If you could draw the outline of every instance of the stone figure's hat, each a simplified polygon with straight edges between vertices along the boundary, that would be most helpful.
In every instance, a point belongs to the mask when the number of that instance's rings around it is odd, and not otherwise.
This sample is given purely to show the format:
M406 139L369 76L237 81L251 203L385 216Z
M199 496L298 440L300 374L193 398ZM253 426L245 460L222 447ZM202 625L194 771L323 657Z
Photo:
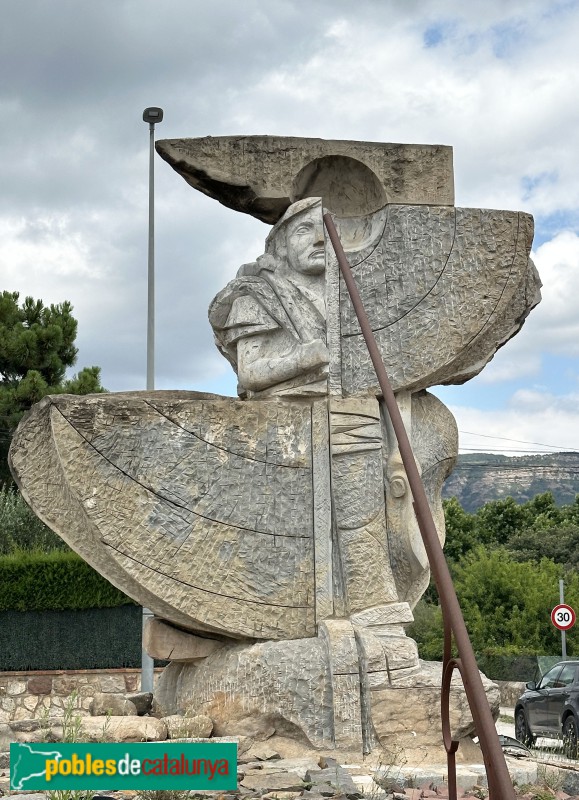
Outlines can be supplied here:
M229 136L163 140L156 142L157 151L190 185L228 207L251 215L269 224L277 223L291 203L307 197L322 197L324 206L342 218L370 214L388 203L453 206L454 202L452 147L438 145L414 145L331 140L311 138L255 136Z

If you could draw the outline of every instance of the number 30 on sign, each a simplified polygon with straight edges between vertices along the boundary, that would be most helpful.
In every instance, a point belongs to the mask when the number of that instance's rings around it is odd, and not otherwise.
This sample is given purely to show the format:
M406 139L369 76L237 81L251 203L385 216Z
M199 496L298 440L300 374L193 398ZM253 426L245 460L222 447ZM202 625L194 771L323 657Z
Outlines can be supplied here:
M556 628L562 631L568 630L574 626L576 619L576 615L573 609L569 606L565 604L561 604L552 609L551 616L551 621Z

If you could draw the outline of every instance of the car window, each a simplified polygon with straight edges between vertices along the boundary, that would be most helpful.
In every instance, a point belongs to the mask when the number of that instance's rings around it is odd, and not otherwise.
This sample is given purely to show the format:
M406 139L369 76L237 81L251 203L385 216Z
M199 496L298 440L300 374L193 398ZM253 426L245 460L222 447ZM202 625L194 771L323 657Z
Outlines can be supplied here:
M563 668L561 664L558 664L546 673L541 680L537 688L541 689L545 689L552 688L556 686L559 675Z
M563 667L563 668L560 674L556 679L555 687L563 688L569 685L574 682L576 671L576 665L568 664Z

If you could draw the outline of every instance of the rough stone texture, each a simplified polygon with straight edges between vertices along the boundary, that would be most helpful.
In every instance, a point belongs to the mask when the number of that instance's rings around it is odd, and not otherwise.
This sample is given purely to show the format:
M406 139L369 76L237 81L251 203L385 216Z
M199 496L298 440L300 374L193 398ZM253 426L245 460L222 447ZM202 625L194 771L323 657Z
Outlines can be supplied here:
M238 373L241 401L196 393L162 392L43 399L20 425L11 448L11 465L26 500L78 553L124 591L181 631L156 621L148 632L150 652L173 660L160 681L155 708L165 715L185 712L210 716L217 734L238 734L261 740L286 735L313 746L371 750L394 740L402 747L439 740L440 669L419 663L416 644L404 634L412 609L429 582L428 561L413 511L410 487L391 425L376 401L381 391L322 221L323 204L332 211L415 452L441 544L445 536L440 490L457 454L456 426L449 411L424 389L432 384L460 383L477 374L519 327L539 298L540 281L530 260L532 217L523 213L453 208L451 150L444 148L250 137L158 142L158 150L192 185L232 207L276 223L258 260L245 265L213 301L208 313L218 347ZM453 690L453 720L459 740L473 732L462 691ZM1 714L12 713L13 698L0 700Z
M398 598L388 550L384 489L381 418L378 402L372 397L361 398L331 399L329 408L330 414L331 471L337 546L341 568L342 606L348 615L375 606L398 602Z
M14 441L10 460L25 497L45 519L80 555L118 587L163 618L187 628L223 632L233 636L285 639L314 634L313 518L311 452L311 408L290 402L252 403L189 392L156 392L82 397L58 396L45 399L31 411Z
M264 761L277 760L281 758L280 753L276 750L263 744L257 744L251 748L251 757L257 761Z
M150 656L157 659L177 661L194 661L204 658L223 646L223 642L205 638L197 637L174 627L161 620L154 618L148 621L145 627L143 639L143 646Z
M52 689L52 678L48 676L38 676L40 677L31 678L28 682L28 692L32 694L41 695L46 695L51 693Z
M496 454L490 457L482 455L464 454L459 456L457 467L445 483L443 493L444 499L457 498L463 509L469 513L475 513L477 509L489 502L505 499L510 496L519 504L527 502L539 494L551 491L558 506L573 504L579 491L579 452L553 452L536 455L509 456Z
M105 672L101 675L99 682L101 692L106 693L123 693L126 689L126 681L124 675L116 674L112 674Z
M10 794L6 795L7 800L11 798L14 800L17 798L19 800L46 800L47 795L43 793L19 793L17 794Z
M0 752L9 750L9 746L10 742L14 740L13 738L12 731L8 724L4 722L0 721Z
M26 743L31 742L33 743L46 741L53 742L62 740L63 733L62 724L62 719L52 716L42 720L36 719L23 719L11 721L8 726L9 730L10 741Z
M167 728L161 720L151 717L127 716L113 716L109 717L85 717L82 722L82 730L81 735L88 741L132 742L149 741L164 741L167 737Z
M496 681L500 694L500 705L509 708L514 708L517 700L522 695L525 690L526 686L525 682L519 681Z
M151 710L153 698L153 692L134 692L126 695L126 699L132 702L135 706L138 715L141 716L147 714Z
M321 202L319 198L310 198L292 205L267 237L264 254L251 263L242 265L236 277L213 299L209 309L209 320L214 330L216 345L238 373L240 394L249 398L272 395L290 397L326 396L327 392L328 363L330 356L326 344L325 281L326 264Z
M260 770L254 774L245 776L241 782L241 786L249 790L256 791L262 790L267 791L300 791L305 788L300 776L293 772L264 773Z
M391 426L383 416L383 453L385 469L384 479L389 551L399 599L414 607L428 586L430 575L427 557L413 509L410 488ZM414 392L411 396L406 392L398 392L397 399L415 457L421 471L422 480L441 545L445 542L445 521L441 498L443 484L455 464L458 450L458 432L455 419L447 407L433 395L427 392Z
M11 722L9 726L12 731L16 733L19 732L27 733L36 731L41 729L45 723L48 728L54 721L49 718L45 721L36 719L24 719ZM56 724L60 725L62 720L58 720Z
M307 771L305 777L306 782L312 784L312 790L317 791L326 796L330 791L334 794L341 793L351 798L361 796L350 774L341 766L336 763L323 769L311 770Z
M169 739L194 738L209 738L213 730L213 722L211 718L205 715L186 716L178 715L172 715L161 718L166 727Z
M129 700L122 695L111 693L97 693L90 702L89 711L92 716L104 716L108 714L115 716L137 716L137 709L134 703Z
M529 256L534 232L531 215L514 212L431 206L392 205L363 218L335 220L393 389L417 391L440 383L462 383L479 373L501 346L517 333L531 309L540 301L540 281ZM253 397L271 394L292 396L327 392L324 369L328 369L331 394L381 394L374 369L331 244L325 243L321 203L314 198L293 204L267 237L265 253L252 263L243 265L235 278L214 299L208 311L218 347L237 372L241 392Z
M540 280L529 258L533 235L533 221L530 215L516 212L458 208L396 205L379 211L365 241L355 244L361 237L353 220L335 220L393 389L415 390L438 384L462 383L480 372L499 347L517 333L529 312L539 301ZM329 342L332 355L330 369L338 372L343 391L349 394L368 391L380 393L376 378L345 284L339 279L340 334L338 354ZM338 269L330 243L328 249L328 274Z
M305 197L323 197L325 206L339 215L358 215L373 212L387 203L454 205L454 190L452 148L439 145L416 145L330 140L311 138L256 136L227 136L156 141L157 152L193 187L230 208L247 213L271 224L276 223L291 203Z
M336 540L330 548L329 493L313 503L312 486L329 488L327 427L312 424L312 418L327 414L327 401L289 402L240 402L188 393L155 393L147 394L50 398L37 405L15 437L11 458L26 496L76 550L123 590L159 614L195 629L211 625L232 636L250 633L257 638L281 639L315 634L314 612L323 620L331 609L347 614L398 599L390 564L395 562L400 586L414 605L429 579L426 564L404 584L406 553L422 547L414 525L408 547L403 545L405 530L394 536L385 516L383 473L384 448L377 403L373 398L332 401L332 482L340 489L335 500ZM456 453L456 428L444 406L431 395L416 394L411 407L412 438L418 457L434 469L425 470L427 489L443 536L440 487ZM180 656L201 657L218 646L215 641L192 637L156 622L155 627L179 638ZM314 528L326 537L319 556L331 559L326 572L314 569ZM41 478L44 460L52 461L57 491ZM68 679L55 679L55 691L67 695L73 690ZM114 518L108 514L109 502L122 487L124 503L116 502ZM122 679L109 678L108 691L121 691ZM165 657L168 653L161 645L153 654ZM169 473L173 481L171 490L164 489ZM316 595L323 600L318 613ZM52 426L53 438L44 436Z
M579 796L579 773L565 770L562 776L563 779L561 789L569 795L574 796Z
M287 732L319 748L333 739L332 687L326 646L319 638L280 642L267 642L251 645L229 645L209 656L197 666L175 662L168 666L161 677L156 694L156 701L163 716L176 713L205 714L214 720L214 735L246 735L258 740L268 739L273 733L283 734Z
M369 685L368 698L374 731L381 746L391 749L393 745L404 748L412 748L418 742L423 745L442 746L440 707L440 689L442 677L441 663L435 662L421 662L419 670L407 675L397 676L391 685ZM475 734L475 728L460 678L455 675L452 680L450 698L450 717L453 736L458 740L465 739ZM483 683L494 718L498 718L500 697L498 687L483 676Z
M326 646L331 676L331 683L333 695L331 707L333 719L333 740L338 748L355 750L359 747L363 737L360 690L360 669L354 628L348 620L326 620L320 627L320 635Z
M140 670L108 671L104 670L82 671L72 671L64 675L57 672L45 675L34 673L0 673L0 723L27 720L40 717L47 713L50 717L63 716L64 707L70 705L72 693L76 695L74 706L75 713L84 716L88 715L92 698L99 693L123 693L137 708L137 713L144 714L150 710L152 699L152 693L133 693L140 685ZM50 693L41 695L31 692L30 685L37 691L39 686L47 687L51 683ZM161 669L157 669L155 677L159 675Z
M316 621L323 620L334 615L339 605L335 603L334 580L333 527L331 492L330 454L325 444L329 439L329 427L327 401L323 399L312 403L312 437L313 449L312 458L314 515L314 566Z
M27 688L27 682L19 680L7 680L5 688L4 686L4 691L0 691L0 695L4 693L9 696L15 696L20 695L26 692Z
M442 748L440 710L441 664L418 661L415 643L406 637L402 625L373 625L370 612L357 618L365 624L353 625L346 620L327 620L321 626L321 638L246 645L228 645L198 665L172 663L162 674L156 694L158 712L165 716L176 713L205 714L213 719L215 735L246 735L255 740L265 740L275 735L289 735L315 748L331 745L347 750L363 748L368 752L378 746L413 748L419 744ZM466 697L459 680L454 678L451 696L451 718L456 738L468 742L474 730ZM484 678L485 689L493 711L498 715L499 695L497 686ZM378 610L375 618L383 622L383 614Z

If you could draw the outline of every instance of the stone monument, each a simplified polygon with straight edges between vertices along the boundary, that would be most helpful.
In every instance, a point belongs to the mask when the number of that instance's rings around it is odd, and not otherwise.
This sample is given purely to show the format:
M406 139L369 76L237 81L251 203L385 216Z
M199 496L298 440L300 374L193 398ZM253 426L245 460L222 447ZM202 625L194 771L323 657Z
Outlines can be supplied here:
M151 656L172 659L161 678L156 703L166 713L190 711L211 716L216 734L291 737L316 748L341 748L367 752L395 740L405 746L441 740L437 718L440 670L419 660L416 645L404 632L429 581L428 563L413 511L411 493L391 425L379 402L380 389L322 220L323 209L332 214L351 265L419 464L441 542L445 539L440 489L457 456L457 431L451 412L426 388L438 384L461 383L476 375L519 328L539 298L540 281L529 257L533 231L532 217L523 213L454 207L451 148L268 137L210 137L157 142L157 152L196 188L232 208L273 224L261 256L244 266L210 304L209 315L217 346L237 373L239 399L189 392L139 392L85 397L55 396L41 401L20 425L11 450L12 469L23 493L38 515L111 582L156 614L145 635ZM473 730L455 689L455 724L464 736Z

